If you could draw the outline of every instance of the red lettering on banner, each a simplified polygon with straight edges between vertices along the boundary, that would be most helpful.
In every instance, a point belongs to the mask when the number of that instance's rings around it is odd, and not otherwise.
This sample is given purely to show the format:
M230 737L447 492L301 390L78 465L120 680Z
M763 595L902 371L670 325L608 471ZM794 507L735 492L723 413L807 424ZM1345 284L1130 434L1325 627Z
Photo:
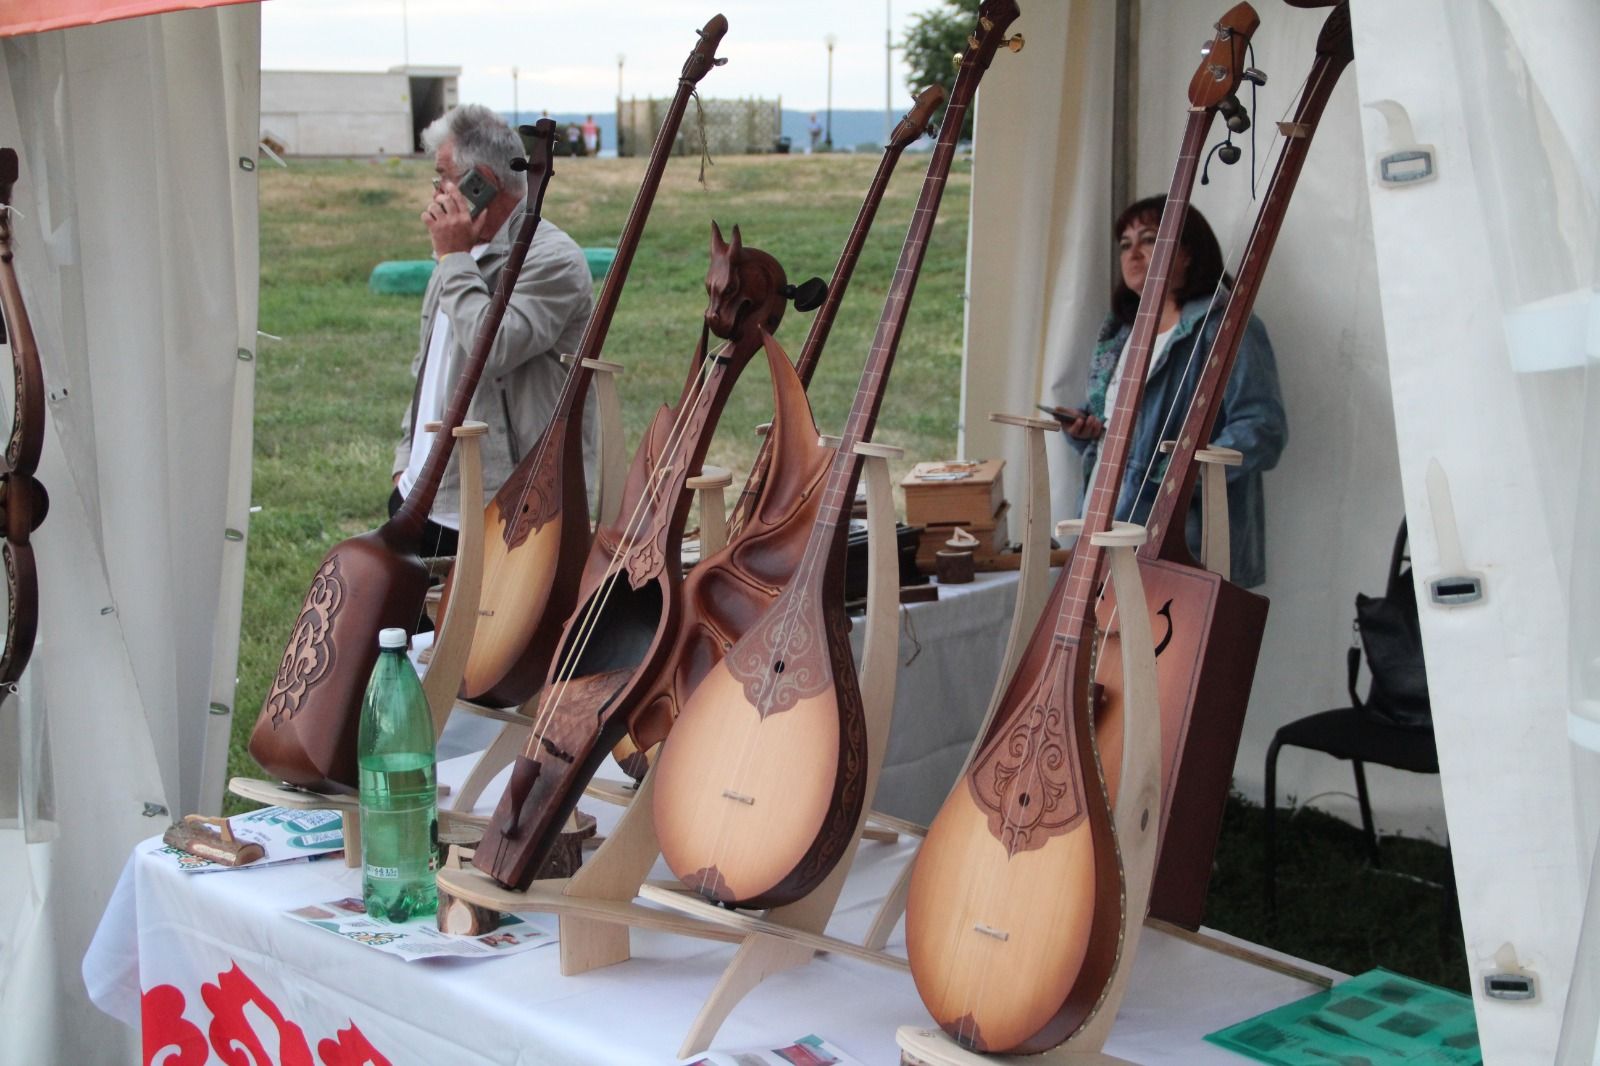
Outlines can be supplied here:
M303 1028L285 1017L275 1003L234 963L230 970L218 974L216 982L202 985L201 998L212 1014L208 1034L183 1015L187 1003L183 992L171 984L158 985L141 994L141 1017L144 1066L205 1066L213 1052L227 1066L315 1066ZM370 1042L354 1023L316 1044L321 1066L392 1066ZM269 1052L246 1009L252 1005L276 1029L276 1057Z
M197 1026L182 1015L186 1004L184 994L173 985L159 985L141 994L142 1062L148 1066L204 1066L210 1056L205 1037Z

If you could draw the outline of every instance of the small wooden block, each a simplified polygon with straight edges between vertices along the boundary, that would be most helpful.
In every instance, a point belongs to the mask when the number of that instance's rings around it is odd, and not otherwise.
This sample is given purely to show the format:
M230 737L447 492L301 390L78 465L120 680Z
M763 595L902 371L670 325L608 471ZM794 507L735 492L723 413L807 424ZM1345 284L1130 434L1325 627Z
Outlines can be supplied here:
M866 441L861 441L856 444L853 449L855 453L863 456L897 460L904 457L905 451L902 447Z
M198 857L229 867L242 866L265 857L262 845L236 839L226 818L214 818L190 813L181 821L172 825L163 836L164 843Z
M1198 450L1195 455L1195 461L1203 463L1211 463L1226 466L1237 466L1243 463L1243 454L1239 450L1222 446L1213 445L1206 448Z
M436 914L436 926L442 932L454 935L475 936L491 932L499 926L503 916L501 912L459 899L440 887L438 895L438 908ZM443 868L449 870L461 870L463 860L471 856L472 850L456 845L450 845ZM445 839L441 833L441 844Z
M1136 547L1146 542L1148 538L1148 533L1144 526L1126 522L1114 522L1112 529L1092 534L1090 538L1092 545L1109 548L1120 547Z
M899 603L904 604L911 604L927 602L936 602L939 598L939 590L937 585L932 584L903 586L900 588Z

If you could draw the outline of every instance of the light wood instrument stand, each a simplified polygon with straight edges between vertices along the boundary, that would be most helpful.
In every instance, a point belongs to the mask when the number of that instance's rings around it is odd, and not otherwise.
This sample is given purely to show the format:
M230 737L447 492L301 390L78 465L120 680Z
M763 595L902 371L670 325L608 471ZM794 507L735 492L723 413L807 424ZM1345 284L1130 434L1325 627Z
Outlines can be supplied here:
M522 892L507 890L476 869L446 870L439 875L440 888L460 900L501 911L537 911L559 915L562 974L579 974L631 958L630 928L653 929L738 944L739 948L686 1037L681 1055L702 1051L735 1005L767 976L805 964L818 951L838 952L904 970L905 961L823 933L853 859L854 844L830 876L806 898L761 916L717 908L689 893L644 883L659 853L652 813L653 772L646 775L610 835L580 871L570 879L535 882ZM864 442L857 449L865 458L863 480L867 490L869 534L869 593L860 684L868 736L868 763L863 811L869 811L886 745L892 711L898 649L898 565L895 550L893 496L887 461L900 450ZM643 906L639 897L662 906Z
M624 369L622 364L599 359L585 359L582 364L595 372L592 379L599 423L599 441L596 527L614 524L620 513L623 490L630 458L622 428L621 407L615 379ZM574 357L566 354L561 361L570 367Z
M1201 466L1202 527L1200 557L1201 565L1226 580L1231 580L1231 545L1226 478L1227 468L1243 464L1243 454L1238 450L1222 446L1213 445L1196 451L1194 458ZM1158 445L1162 454L1169 454L1175 449L1175 441L1167 440Z
M433 656L423 684L437 739L455 701L476 623L478 595L482 577L482 555L474 550L457 566L457 582L470 589L470 595L452 596L446 615L441 619ZM332 809L340 812L345 840L344 856L347 867L361 866L360 810L357 796L345 793L319 793L252 778L236 777L229 781L229 792L252 801L294 809ZM460 457L460 543L481 545L484 511L481 454L481 438L489 431L486 423L469 421L454 430ZM439 812L441 825L453 821L482 821L442 807ZM424 430L437 433L442 424L436 421L425 423Z
M1050 486L1045 434L1061 429L1055 420L1002 413L990 413L991 422L1025 429L1027 439L1026 498L1022 513L1021 559L1011 626L996 683L984 717L975 736L985 735L1049 594L1050 542ZM912 863L908 861L880 907L862 944L877 951L883 949L904 911L909 889ZM926 827L905 822L902 831L918 837L926 836ZM976 739L957 777L964 773L976 751Z

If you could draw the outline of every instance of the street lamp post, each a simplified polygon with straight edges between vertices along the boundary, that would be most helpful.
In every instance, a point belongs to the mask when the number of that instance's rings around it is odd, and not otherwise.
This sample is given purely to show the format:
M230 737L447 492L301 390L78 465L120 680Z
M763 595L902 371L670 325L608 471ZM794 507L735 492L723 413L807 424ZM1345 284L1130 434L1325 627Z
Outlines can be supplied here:
M518 90L519 86L519 71L517 66L511 67L511 74L513 82L513 104L514 116L513 129L517 128L520 124L520 111Z
M617 156L621 158L623 154L623 118L622 114L623 102L623 71L625 59L625 54L617 53L617 59L618 81L616 107L614 117L615 132L614 139Z
M826 147L831 151L833 146L831 123L832 99L833 53L838 40L836 35L831 33L825 36L825 43L828 55L827 98L827 114L825 140Z

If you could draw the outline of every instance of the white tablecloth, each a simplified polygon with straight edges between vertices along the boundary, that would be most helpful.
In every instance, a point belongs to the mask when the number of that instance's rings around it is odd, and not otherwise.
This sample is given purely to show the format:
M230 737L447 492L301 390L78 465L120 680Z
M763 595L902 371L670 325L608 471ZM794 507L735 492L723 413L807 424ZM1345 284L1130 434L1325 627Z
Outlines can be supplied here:
M183 874L142 857L153 841L134 849L82 966L91 997L101 1009L133 1025L145 1015L146 1062L167 1043L167 1066L223 1062L213 1048L257 1039L267 1052L256 1063L353 1066L364 1061L409 1064L501 1063L525 1066L670 1063L692 1019L733 955L733 945L635 931L631 961L577 977L561 977L556 947L481 962L431 961L406 963L283 916L287 908L360 893L359 874L334 861L211 874ZM1201 1041L1202 1034L1318 990L1306 982L1147 930L1109 1051L1138 1063L1228 1066L1244 1061ZM850 959L821 955L805 967L772 977L742 1001L721 1029L715 1047L732 1050L819 1033L868 1066L897 1064L896 1027L927 1022L909 974ZM829 932L858 940L914 845L904 839L895 845L863 843ZM606 830L617 809L585 800ZM466 767L460 759L441 766L441 780L460 778ZM363 1038L381 1058L354 1057ZM903 954L903 933L898 930L889 948ZM652 877L669 876L659 863Z

